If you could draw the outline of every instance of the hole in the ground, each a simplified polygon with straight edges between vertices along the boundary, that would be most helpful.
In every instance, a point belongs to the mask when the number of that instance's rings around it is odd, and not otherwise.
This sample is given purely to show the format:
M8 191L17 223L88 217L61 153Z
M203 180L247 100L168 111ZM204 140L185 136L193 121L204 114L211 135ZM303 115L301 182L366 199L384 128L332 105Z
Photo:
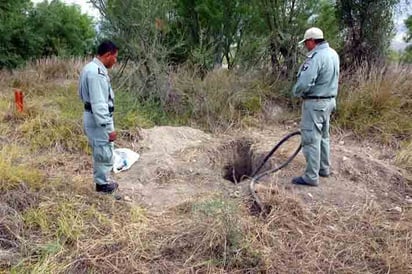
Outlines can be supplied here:
M226 159L225 163L223 167L223 178L231 182L236 184L251 177L255 170L262 162L268 152L257 152L252 149L252 140L246 138L242 138L231 142L220 149L224 152L223 154ZM271 169L274 165L274 161L273 157L268 161L266 162L260 170L259 173Z
M223 178L236 184L237 183L251 176L253 171L253 164L252 153L251 149L252 143L249 139L240 139L230 144L229 151L228 160L223 168Z

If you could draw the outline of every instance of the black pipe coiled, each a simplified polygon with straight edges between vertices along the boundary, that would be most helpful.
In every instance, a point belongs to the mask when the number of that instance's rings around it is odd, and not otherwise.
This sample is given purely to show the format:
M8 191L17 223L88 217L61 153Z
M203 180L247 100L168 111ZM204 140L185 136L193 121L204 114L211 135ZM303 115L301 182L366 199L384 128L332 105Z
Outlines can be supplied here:
M259 174L258 173L264 165L279 147L293 136L300 135L301 133L300 131L296 131L289 134L282 138L280 142L266 155L262 162L256 170L252 175L252 179L250 185L249 184L249 189L259 208L261 211L264 207L265 206L263 204L256 193L255 188L255 184L258 183L258 180L265 176L278 171L288 165L297 155L300 151L302 147L301 143L298 148L296 150L285 162L280 165L276 167L266 171Z

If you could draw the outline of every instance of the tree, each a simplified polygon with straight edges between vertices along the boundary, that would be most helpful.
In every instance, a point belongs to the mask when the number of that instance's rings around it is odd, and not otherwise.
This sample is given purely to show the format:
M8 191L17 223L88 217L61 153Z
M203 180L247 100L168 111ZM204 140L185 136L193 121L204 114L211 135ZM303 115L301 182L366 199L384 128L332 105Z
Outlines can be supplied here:
M364 62L371 64L382 61L389 47L390 41L393 35L393 19L394 9L399 0L338 0L337 5L338 13L342 31L345 35L344 44L342 55L342 62L345 67L357 66Z
M254 25L250 31L261 30L262 41L266 41L273 71L282 72L288 77L294 75L300 52L298 41L302 39L305 29L316 24L315 18L321 14L321 3L326 1L318 1L310 0L306 1L288 0L255 0L252 4L256 7L258 16L256 16Z
M407 34L405 38L403 39L407 42L411 42L412 40L412 15L411 15L404 21L406 28L407 26Z
M168 13L169 0L102 0L91 0L91 3L100 11L104 18L100 29L102 38L112 39L118 42L122 47L122 56L135 61L142 60L146 58L150 54L160 53L162 45L163 35L166 31L166 17ZM156 56L162 58L160 54Z
M95 36L95 32L92 19L86 15L81 14L79 6L67 6L58 0L54 0L50 2L45 1L33 7L30 0L15 0L13 1L0 1L0 68L14 68L28 60L52 55L61 56L79 56L91 53L93 43Z
M153 50L153 43L160 51L156 59L161 59L169 64L180 64L189 61L207 70L222 64L224 58L230 67L234 65L236 48L232 46L239 45L242 35L242 28L245 23L245 12L249 3L244 0L165 0L161 1L141 0L128 1L108 0L92 0L91 2L105 15L105 23L102 29L105 35L124 42L127 49L133 44L131 51L127 50L126 54L133 60L144 58ZM147 39L149 44L141 43Z
M16 0L12 1L4 1L0 2L0 68L13 68L19 65L32 56L33 56L38 45L35 36L31 31L27 14L32 7L30 0Z
M175 3L176 16L171 23L177 27L173 28L180 33L182 38L189 53L188 58L208 69L220 66L225 58L229 67L233 67L235 60L236 52L239 48L247 15L246 11L249 3L243 0L234 0L230 1L220 0L177 0Z
M407 42L411 42L412 40L412 15L405 20L405 24L407 28L407 33L404 39L406 43ZM407 46L402 56L401 60L407 63L412 63L412 45L408 45L410 46Z
M49 3L47 0L38 4L30 13L29 18L31 26L35 35L41 39L38 56L80 56L91 53L94 41L96 35L91 17L81 13L80 7L75 5L67 5L58 0L53 0Z
M335 3L335 1L327 0L319 1L319 6L317 6L318 14L313 18L309 20L312 25L320 28L323 30L325 38L332 47L339 52L343 46L343 37L339 27L339 21L337 15L338 15Z
M100 12L104 17L103 21L100 27L101 32L100 34L101 38L110 39L116 42L120 48L120 58L124 61L123 64L132 64L127 71L131 77L124 76L127 80L125 82L126 88L133 91L144 100L154 100L157 102L165 100L166 96L163 91L166 79L165 75L168 73L168 58L173 50L172 46L168 47L165 41L169 31L168 19L174 17L171 0L91 0L91 2Z

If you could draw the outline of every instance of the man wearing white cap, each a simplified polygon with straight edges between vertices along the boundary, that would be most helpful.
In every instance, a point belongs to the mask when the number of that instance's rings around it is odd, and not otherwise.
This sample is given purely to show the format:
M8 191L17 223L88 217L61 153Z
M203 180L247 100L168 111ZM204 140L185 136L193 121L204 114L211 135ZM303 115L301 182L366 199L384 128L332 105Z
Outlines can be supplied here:
M292 183L302 185L317 186L319 182L319 176L327 178L330 174L330 151L329 138L330 116L335 109L339 75L339 57L335 50L333 50L325 40L321 29L313 27L306 30L303 40L298 43L303 43L308 51L307 58L301 66L297 75L297 82L293 88L293 92L294 96L302 98L302 106L301 135L304 156L306 160L306 169L303 176L293 178Z

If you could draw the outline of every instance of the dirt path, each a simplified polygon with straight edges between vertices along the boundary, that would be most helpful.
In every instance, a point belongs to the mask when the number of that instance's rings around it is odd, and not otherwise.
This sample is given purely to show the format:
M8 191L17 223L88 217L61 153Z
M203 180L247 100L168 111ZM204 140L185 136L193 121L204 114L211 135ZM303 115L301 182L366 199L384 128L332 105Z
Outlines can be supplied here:
M141 153L141 158L129 171L119 174L117 178L121 187L120 194L130 200L151 210L160 212L189 200L216 193L233 197L248 196L248 180L235 184L223 178L232 176L235 167L248 175L259 164L265 154L284 136L291 131L281 130L275 132L268 130L251 130L233 133L229 135L212 136L201 131L186 127L157 127L142 131L142 139L137 145ZM319 187L294 186L289 183L293 176L301 175L306 164L301 152L290 165L278 172L262 179L260 185L271 188L282 189L308 205L322 205L345 209L371 201L375 201L385 209L399 211L411 205L412 191L401 170L390 164L390 159L386 159L381 152L368 148L363 144L357 144L350 140L332 140L332 154L333 174L328 178L321 178ZM298 146L299 138L295 138L280 148L272 158L270 164L274 166Z

